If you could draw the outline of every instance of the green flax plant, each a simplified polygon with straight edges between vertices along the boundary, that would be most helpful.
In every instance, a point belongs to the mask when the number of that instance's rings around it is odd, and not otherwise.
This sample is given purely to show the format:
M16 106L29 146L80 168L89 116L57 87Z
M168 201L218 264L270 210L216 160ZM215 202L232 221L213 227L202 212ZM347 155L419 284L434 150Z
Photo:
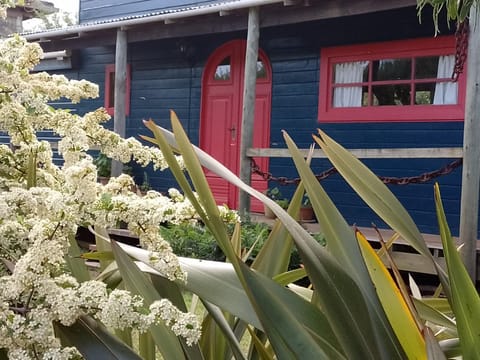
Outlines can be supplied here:
M105 232L97 231L97 243L102 251L96 256L102 260L100 278L112 286L120 286L142 297L147 304L166 297L180 310L187 310L181 293L190 291L201 300L206 312L202 325L202 336L198 344L190 346L174 336L168 329L150 327L148 334L140 335L139 352L146 359L156 359L155 348L167 359L397 359L443 359L461 356L466 359L479 358L480 325L474 320L480 318L480 299L462 264L446 223L438 186L434 190L440 232L445 252L446 270L437 265L416 226L401 204L378 178L346 150L322 132L314 138L347 182L389 226L438 269L443 292L441 297L428 298L408 293L400 277L394 279L363 235L349 226L314 176L303 156L285 132L284 137L302 180L286 211L265 195L246 185L220 163L190 143L176 116L173 112L171 116L173 133L156 126L151 120L145 123L155 136L144 138L160 147L178 183L226 256L226 262L180 258L180 265L189 274L186 282L170 281L151 267L149 254L144 250L109 240ZM277 219L268 238L249 267L245 264L240 242L242 224L238 222L232 236L220 216L219 211L204 175L202 167L208 168L263 202L275 212ZM321 245L295 220L305 191L309 197L325 237L326 245ZM297 248L303 264L303 268L287 271L292 247ZM312 285L307 289L291 283L305 276ZM174 157L181 153L186 169L181 169ZM128 344L132 341L128 331L118 336Z
M173 134L157 126L151 121L145 123L155 136L146 139L160 147L185 195L191 200L203 221L212 233L227 258L227 264L208 263L200 270L199 264L183 259L189 278L185 288L199 295L219 330L215 338L203 333L202 351L219 345L224 356L259 358L272 358L379 359L430 358L439 359L462 354L467 358L478 357L480 326L471 319L477 318L480 307L479 297L460 261L445 220L438 187L434 187L441 238L444 243L447 268L446 272L434 261L420 232L407 212L386 186L381 183L376 176L346 150L322 132L314 138L349 184L388 225L437 268L446 299L412 299L402 286L398 287L362 234L353 232L319 183L288 134L283 135L302 180L287 212L266 196L241 182L237 177L207 154L191 145L176 116L171 113ZM246 266L235 250L235 243L241 230L241 223L231 239L220 219L212 193L204 176L202 167L208 168L272 208L278 218L270 235L251 267ZM319 245L292 216L298 212L305 189L308 194L326 240L326 246ZM297 246L305 269L287 273L288 257L292 246ZM252 337L252 346L248 354L241 353L237 341L246 327ZM312 290L284 286L306 274L312 285ZM448 341L437 339L432 330L443 324L450 327ZM186 172L177 166L173 156L179 152L184 158ZM451 312L450 317L442 313L442 307ZM234 296L227 296L229 300L221 299L230 291ZM209 358L220 355L211 350Z

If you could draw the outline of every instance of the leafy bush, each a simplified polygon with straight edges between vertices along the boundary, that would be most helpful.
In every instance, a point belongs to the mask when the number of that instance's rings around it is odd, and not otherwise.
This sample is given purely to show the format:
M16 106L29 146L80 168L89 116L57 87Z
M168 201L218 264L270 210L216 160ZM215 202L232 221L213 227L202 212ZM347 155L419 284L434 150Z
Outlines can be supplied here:
M179 256L187 257L206 260L219 261L224 261L225 257L219 248L213 236L208 229L200 225L194 225L185 223L168 226L160 226L160 232L162 236L170 245L174 253Z
M182 224L166 225L160 227L160 232L162 236L170 245L174 253L178 256L215 261L225 261L225 256L219 247L214 237L208 228L200 224L180 223ZM271 230L268 225L261 223L256 223L249 221L243 221L241 229L241 239L242 247L246 252L252 248L248 262L253 261L269 236ZM291 252L289 267L290 270L296 269L301 266L301 259L295 246ZM311 234L321 245L325 245L325 239L322 233ZM228 232L232 236L234 228L232 224L228 224Z
M170 243L172 249L176 255L180 256L206 260L219 261L224 261L225 257L218 245L214 236L207 227L200 224L181 223L180 224L161 226L160 233L165 240ZM270 233L270 228L265 223L254 223L249 221L242 222L241 240L242 248L248 251L253 247L250 256L251 259L255 258ZM233 224L228 224L228 233L233 234L234 228Z
M111 159L101 152L94 160L93 162L97 169L97 173L99 177L110 177L111 173Z
M283 195L278 187L275 187L267 189L266 193L267 197L268 197L273 200L278 204L284 209L287 209L289 204L289 200L283 196Z

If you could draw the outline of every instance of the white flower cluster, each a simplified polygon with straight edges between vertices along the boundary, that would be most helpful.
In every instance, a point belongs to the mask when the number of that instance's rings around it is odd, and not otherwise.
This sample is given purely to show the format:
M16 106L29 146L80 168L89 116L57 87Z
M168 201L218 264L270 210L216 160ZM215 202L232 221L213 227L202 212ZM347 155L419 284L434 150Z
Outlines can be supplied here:
M141 198L130 190L134 182L127 174L119 177L110 179L109 183L102 188L103 192L96 203L95 216L95 223L104 227L110 227L119 222L123 222L127 224L130 231L135 235L139 237L140 245L150 251L150 259L151 265L169 279L186 281L186 274L181 268L177 258L173 253L169 243L162 239L159 230L159 224L170 223L176 224L188 221L197 222L197 215L191 203L184 196L171 197L165 196L155 191L148 191L146 195Z
M151 304L150 307L151 316L156 319L161 319L167 326L171 327L172 331L178 336L183 336L186 340L188 346L199 341L201 335L199 323L197 317L191 313L184 313L180 311L167 299L162 299Z
M143 299L138 296L133 296L128 292L123 290L115 289L98 305L102 310L94 315L99 318L106 326L116 329L136 328L140 332L145 332L153 324L162 322L168 326L178 336L182 336L186 341L189 346L198 342L201 334L200 329L200 324L196 315L189 313L184 313L179 310L168 300L164 299L153 302L148 309L144 306Z
M0 350L6 350L11 359L43 358L48 359L76 358L80 356L74 347L62 347L54 332L53 323L70 326L82 315L87 314L114 328L134 327L144 332L153 323L163 321L179 336L184 336L188 344L196 342L200 335L198 320L192 315L182 313L166 300L152 304L149 309L144 306L142 299L118 288L108 293L105 284L99 281L87 281L79 284L69 271L70 245L77 235L78 227L88 225L110 227L121 221L127 223L129 230L139 237L141 245L150 251L150 264L171 280L186 281L186 276L170 246L159 234L159 224L166 223L197 222L198 216L194 206L178 190L170 189L168 197L151 190L143 198L131 191L135 184L131 177L124 175L111 179L105 187L97 183L97 170L87 150L97 147L108 157L123 162L135 161L142 166L153 165L154 169L164 169L168 166L160 150L143 145L134 138L125 139L101 126L110 118L103 108L81 116L65 110L51 108L46 102L65 97L74 102L98 96L98 87L86 81L71 81L63 76L30 72L41 58L41 48L36 44L29 44L22 38L16 36L0 42L0 128L8 134L11 145L0 145L0 258L0 320ZM63 158L62 167L53 162L51 143L37 140L37 132L49 130L60 136L58 151ZM237 214L224 207L218 208L225 221L238 221ZM0 16L6 4L14 1L0 0ZM183 166L182 157L176 159Z
M31 291L23 307L11 307L6 301L0 302L0 348L7 348L10 359L21 358L29 359L34 358L39 354L43 354L43 358L48 359L55 354L61 359L75 358L79 356L75 348L62 348L54 333L52 322L58 322L65 326L71 325L83 314L89 314L98 319L108 327L114 329L134 328L141 332L145 332L152 324L163 322L178 336L184 337L187 343L191 345L199 340L200 334L200 323L194 314L182 313L167 300L163 299L155 302L148 308L144 304L143 299L138 296L132 296L128 291L116 289L110 292L106 289L106 284L98 281L87 281L79 285L76 279L66 275L61 275L57 278L40 281ZM29 308L29 303L36 301L40 296L43 305Z
M101 125L110 118L102 108L81 117L66 110L56 110L47 105L48 101L65 97L74 102L98 96L98 87L85 81L71 81L63 76L31 72L41 56L41 48L36 44L29 44L19 36L0 41L0 128L10 136L11 146L0 145L0 258L0 319L0 350L6 350L11 359L28 359L33 358L56 359L79 358L79 354L75 348L61 346L52 326L56 322L69 327L82 315L87 314L115 328L134 327L143 331L156 322L165 320L175 333L186 338L190 344L198 340L200 324L190 315L183 315L171 306L171 318L158 310L168 305L154 305L150 311L140 299L123 290L107 291L105 284L99 281L88 281L79 284L69 271L69 249L79 227L88 225L113 226L119 221L128 222L129 229L139 236L142 245L149 250L151 263L169 279L185 281L186 277L170 247L159 235L159 224L169 222L196 221L197 215L192 205L178 193L170 198L153 191L142 197L131 191L134 185L132 178L126 175L113 179L104 187L97 183L97 170L88 151L95 146L108 156L119 161L127 162L133 159L143 166L151 164L157 169L165 169L167 165L160 150L144 146L133 138L123 139ZM62 137L57 147L63 158L62 167L53 162L51 143L37 140L37 132L46 130L52 131ZM0 0L0 15L5 5L7 1Z

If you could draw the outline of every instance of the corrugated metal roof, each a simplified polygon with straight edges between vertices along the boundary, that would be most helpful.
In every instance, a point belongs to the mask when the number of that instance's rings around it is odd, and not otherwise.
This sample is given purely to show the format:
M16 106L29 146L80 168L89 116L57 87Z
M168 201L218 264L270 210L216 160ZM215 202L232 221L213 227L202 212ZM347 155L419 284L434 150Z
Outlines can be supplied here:
M186 11L211 6L217 6L224 3L243 2L236 0L145 0L137 2L137 6L128 3L128 10L122 14L115 15L109 9L110 15L106 15L104 13L97 11L112 7L112 5L100 5L91 7L85 5L80 8L80 23L90 23L115 18L120 18L122 15L124 18L141 17L145 17L176 12ZM119 8L125 8L127 5L122 3L123 7L119 5ZM147 5L141 5L145 3Z
M101 19L84 23L82 25L117 22L120 21L132 19L145 18L159 15L163 15L191 11L208 8L221 6L221 5L233 3L247 3L247 0L228 0L220 1L207 1L192 3L187 6L183 5L179 6L171 6L167 8L162 8L154 11L137 13L126 16L121 17L117 17L106 19Z
M145 13L107 19L103 19L70 26L63 28L57 28L40 31L26 32L22 34L28 38L38 34L47 37L51 34L61 31L72 32L72 33L92 30L100 25L107 25L109 24L115 27L115 25L122 26L133 21L144 19L146 23L151 18L152 22L161 17L168 17L168 15L180 15L184 13L188 16L192 16L201 15L210 10L213 12L223 10L227 10L231 7L237 9L250 7L254 0L226 0L222 1L217 1L196 5L171 8ZM257 6L262 5L266 5L277 2L281 2L284 0L265 0L263 1L256 1L258 2Z

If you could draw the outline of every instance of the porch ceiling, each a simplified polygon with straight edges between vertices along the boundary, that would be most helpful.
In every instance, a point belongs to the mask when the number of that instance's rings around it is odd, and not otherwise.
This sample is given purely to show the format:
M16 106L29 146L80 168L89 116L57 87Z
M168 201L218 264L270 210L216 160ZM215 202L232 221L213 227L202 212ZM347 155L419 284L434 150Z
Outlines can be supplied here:
M256 2L252 1L240 1L236 7L220 6L229 3L222 3L217 6L210 6L202 11L189 9L172 13L149 15L83 24L63 29L23 35L30 41L38 41L45 51L82 48L99 45L111 45L116 43L116 30L120 28L128 30L128 41L132 42L172 38L247 30L248 6ZM260 14L260 24L262 28L356 15L414 6L417 0L386 0L380 1L366 0L271 0L256 3L262 4Z

